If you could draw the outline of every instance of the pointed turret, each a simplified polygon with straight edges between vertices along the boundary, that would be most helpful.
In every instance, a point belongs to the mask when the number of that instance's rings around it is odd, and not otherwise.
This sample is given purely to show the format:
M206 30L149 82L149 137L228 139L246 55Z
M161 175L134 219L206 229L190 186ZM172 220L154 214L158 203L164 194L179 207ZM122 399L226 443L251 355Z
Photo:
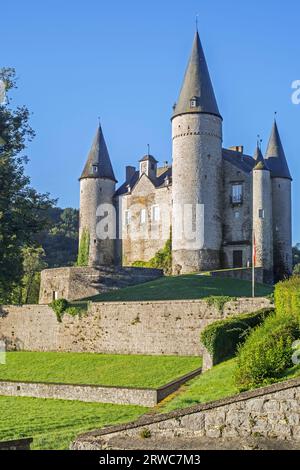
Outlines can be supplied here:
M271 171L272 177L281 178L285 178L292 179L287 162L285 154L280 137L276 120L274 122L268 146L265 158L269 167Z
M97 129L95 137L90 151L83 171L81 175L80 179L85 178L100 178L109 179L116 182L116 180L110 159L106 144L102 130L100 124Z
M257 170L265 170L270 171L266 161L263 156L261 150L261 149L258 144L254 155L255 163L254 169Z
M191 55L185 75L178 102L175 106L172 121L172 156L173 160L172 177L173 210L172 235L172 261L174 274L183 274L201 271L210 271L220 268L220 255L222 240L222 228L221 197L217 190L222 184L222 122L201 43L196 31ZM190 220L193 233L187 233L185 220ZM186 214L187 208L191 208L191 215ZM204 214L200 214L201 208L205 208Z
M202 45L197 31L195 35L191 56L187 67L183 83L178 101L174 108L174 112L173 117L181 114L190 113L205 113L220 116L220 114L214 92Z
M274 273L276 282L290 275L292 271L292 214L291 191L291 184L292 178L288 166L284 150L281 141L276 120L273 124L272 130L266 154L266 161L271 171L272 185L273 215L274 262Z
M258 142L254 156L255 161L255 165L253 169L253 226L256 242L256 267L263 268L263 282L269 284L273 284L273 233L272 210L272 184L270 171L263 156L261 151L260 142Z
M83 171L80 178L80 216L79 239L79 255L78 259L79 263L83 263L92 266L106 265L110 266L114 264L114 235L110 236L111 232L104 233L106 229L102 232L103 222L107 224L108 230L113 229L114 225L113 216L114 216L113 201L115 190L116 180L103 134L100 124L99 125Z

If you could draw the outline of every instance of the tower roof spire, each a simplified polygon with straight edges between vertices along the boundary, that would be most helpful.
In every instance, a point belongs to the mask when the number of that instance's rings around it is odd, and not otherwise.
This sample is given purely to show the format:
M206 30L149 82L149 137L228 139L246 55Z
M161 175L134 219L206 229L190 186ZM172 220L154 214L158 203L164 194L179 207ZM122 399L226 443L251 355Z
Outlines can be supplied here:
M261 140L259 135L257 145L254 156L255 162L254 170L269 170L269 168L262 154L261 149Z
M99 120L99 123L93 143L90 151L83 171L81 175L80 179L85 178L104 178L112 180L117 181L115 177L109 155L104 137L101 126Z
M280 137L276 120L276 115L275 117L265 158L270 169L273 177L278 177L292 179L287 162L285 154Z
M203 113L216 115L221 117L218 107L213 88L203 49L201 43L197 28L195 35L192 50L192 51L185 75L179 98L174 110L173 118L174 117L181 114L192 113Z

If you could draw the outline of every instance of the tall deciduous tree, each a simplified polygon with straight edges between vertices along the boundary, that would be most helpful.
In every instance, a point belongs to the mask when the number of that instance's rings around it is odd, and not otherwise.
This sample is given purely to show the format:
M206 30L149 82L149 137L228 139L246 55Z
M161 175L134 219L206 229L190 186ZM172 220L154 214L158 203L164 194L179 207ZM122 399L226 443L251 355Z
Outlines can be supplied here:
M16 87L14 69L0 69L0 79L5 85L6 92L8 96L4 102L0 103L0 134L1 138L0 151L0 302L2 303L10 301L14 287L20 283L23 275L23 264L22 249L25 245L29 246L32 244L34 235L42 229L46 223L46 210L54 203L49 198L49 194L40 194L30 186L30 179L24 174L24 167L27 162L27 158L23 153L27 143L33 139L34 133L29 124L29 110L24 106L12 108L9 96L10 90Z

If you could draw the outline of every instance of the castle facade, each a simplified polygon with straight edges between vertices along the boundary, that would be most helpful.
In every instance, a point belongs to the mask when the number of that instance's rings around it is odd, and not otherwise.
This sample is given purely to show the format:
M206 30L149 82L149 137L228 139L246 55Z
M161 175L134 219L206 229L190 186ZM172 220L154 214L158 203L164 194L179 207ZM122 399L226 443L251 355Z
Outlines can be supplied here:
M255 266L263 268L265 281L270 282L290 274L292 269L291 177L276 121L274 121L268 146L264 157L258 142L254 157L245 154L242 145L225 149L222 145L222 134L223 120L219 110L198 31L195 36L190 58L179 97L172 114L172 164L159 165L155 157L149 154L140 159L138 168L131 166L126 167L124 182L118 187L101 126L98 127L95 138L80 179L80 243L88 241L88 266L107 266L118 265L129 266L138 261L148 261L163 247L172 234L172 250L173 274L179 274L228 268L250 267L252 262L252 247L255 243Z

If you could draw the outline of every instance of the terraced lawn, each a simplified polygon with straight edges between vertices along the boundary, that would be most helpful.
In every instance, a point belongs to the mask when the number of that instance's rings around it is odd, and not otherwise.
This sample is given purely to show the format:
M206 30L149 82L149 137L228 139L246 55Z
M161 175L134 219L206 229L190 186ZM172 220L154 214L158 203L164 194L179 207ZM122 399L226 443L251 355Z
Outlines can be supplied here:
M111 355L84 353L36 352L8 352L6 356L6 365L0 365L0 380L9 380L81 384L154 388L161 386L191 371L201 367L201 357L155 356L123 355Z
M208 275L204 275L192 274L194 275L172 276L160 278L153 281L94 296L84 300L91 300L95 302L122 301L138 301L199 299L214 296L243 297L252 297L252 287L251 282L227 278L216 278ZM256 289L256 296L267 296L273 292L273 287L261 284L257 284Z
M129 406L89 403L85 403L73 401L42 399L19 397L6 397L0 396L0 440L2 441L28 437L34 437L32 449L45 450L53 450L68 449L71 442L80 433L102 428L103 426L121 423L133 420L146 412L147 408L135 406Z

